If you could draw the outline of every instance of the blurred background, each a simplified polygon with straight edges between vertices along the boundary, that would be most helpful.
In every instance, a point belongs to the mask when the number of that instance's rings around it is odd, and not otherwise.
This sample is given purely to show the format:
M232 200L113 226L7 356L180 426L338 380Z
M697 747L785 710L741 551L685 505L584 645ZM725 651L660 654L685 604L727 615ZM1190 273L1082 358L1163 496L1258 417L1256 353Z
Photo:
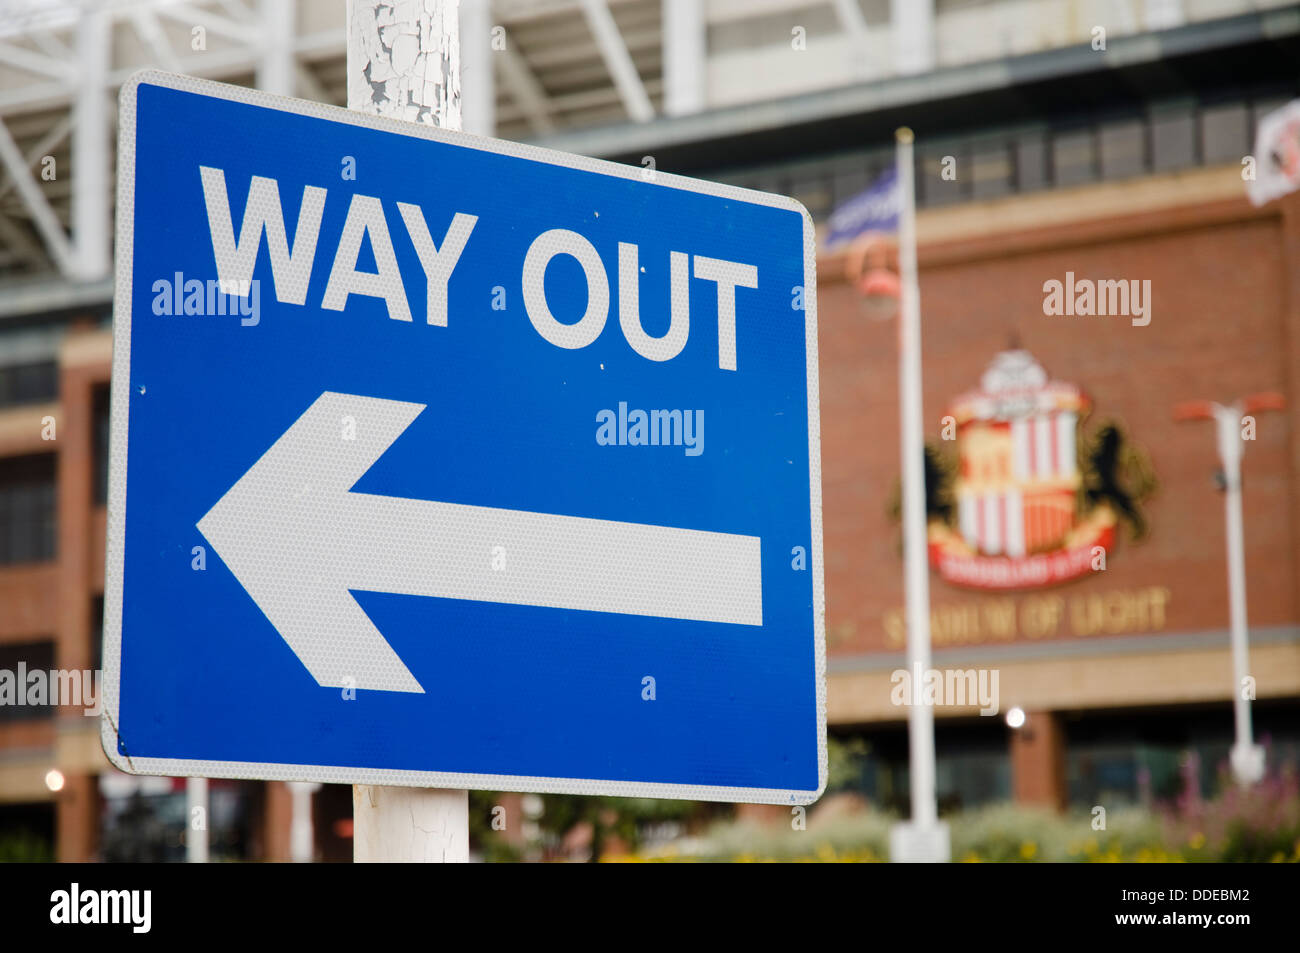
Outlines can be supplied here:
M936 709L937 797L956 860L1300 860L1300 195L1255 205L1246 197L1259 121L1300 96L1300 4L1246 0L460 0L465 130L796 197L827 235L827 222L894 166L894 129L914 129L935 667L998 673L998 714L981 716L978 703ZM124 0L98 3L0 2L0 672L100 667L110 362L116 87L146 65L343 106L346 97L344 5L336 0ZM879 300L897 294L893 244L849 215L848 241L822 245L818 254L830 788L805 815L779 807L471 792L472 850L481 859L885 859L890 821L909 810L907 708L896 703L894 672L904 667L896 326ZM100 750L98 720L74 706L0 704L0 860L184 860L185 781L130 777L113 770ZM351 859L351 789L212 780L209 836L213 860ZM1269 393L1244 442L1244 525L1253 733L1265 756L1263 780L1241 787L1229 775L1234 703L1221 468L1212 422L1174 421L1186 401L1232 401ZM1130 281L1147 290L1141 316L1050 314L1048 282ZM1044 565L1098 545L1103 563L1011 585L987 560ZM1046 396L1054 416L1039 423L1004 405Z

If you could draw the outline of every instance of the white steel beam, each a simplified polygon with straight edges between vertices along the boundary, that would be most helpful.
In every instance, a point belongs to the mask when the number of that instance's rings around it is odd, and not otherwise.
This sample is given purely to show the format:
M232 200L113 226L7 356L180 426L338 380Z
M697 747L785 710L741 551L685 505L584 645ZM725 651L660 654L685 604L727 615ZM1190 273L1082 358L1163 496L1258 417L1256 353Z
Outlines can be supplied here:
M917 74L933 70L935 63L934 0L891 0L891 16L895 61L895 72L899 74Z
M26 168L30 169L52 150L61 144L68 136L71 129L71 116L68 114L59 119L46 134L41 137L27 152L24 156L24 164ZM15 186L15 181L10 178L0 186L0 198L5 195Z
M47 76L57 79L71 81L75 79L76 71L72 65L41 53L25 49L6 42L0 42L0 62L27 72Z
M669 115L686 115L703 111L706 101L706 25L702 0L663 0L663 34L662 39L665 112Z
M520 53L511 45L512 41L507 37L506 49L501 53L503 78L515 101L526 115L534 131L539 134L548 134L554 131L555 126L551 118L551 105L546 93Z
M844 30L856 40L860 40L867 33L867 23L856 0L832 0L838 18Z
M630 118L637 122L647 122L654 118L654 110L641 79L605 0L581 0L586 18L599 47L603 58Z
M313 101L326 104L331 104L331 97L309 68L298 60L295 64L296 90L295 95Z
M148 48L160 67L169 71L177 73L182 72L180 63L167 38L165 33L155 15L149 10L142 8L135 8L130 15L132 25L142 41Z
M48 30L38 30L29 34L29 38L47 55L60 62L69 62L72 58L72 51Z
M157 7L158 14L191 27L200 26L207 30L235 41L245 43L257 43L257 26L251 23L247 24L219 15L208 10L186 4Z
M23 156L4 123L0 120L0 162L7 170L55 264L65 276L73 276L73 254L71 245L58 219L26 165Z

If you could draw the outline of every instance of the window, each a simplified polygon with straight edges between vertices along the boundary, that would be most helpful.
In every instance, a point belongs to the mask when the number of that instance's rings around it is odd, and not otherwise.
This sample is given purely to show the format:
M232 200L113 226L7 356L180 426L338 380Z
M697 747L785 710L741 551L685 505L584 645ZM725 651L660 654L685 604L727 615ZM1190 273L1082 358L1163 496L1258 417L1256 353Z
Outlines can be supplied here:
M1141 175L1147 168L1146 143L1147 126L1140 118L1102 125L1099 132L1099 146L1102 174L1103 179L1116 179Z
M92 606L92 628L91 635L92 641L91 650L92 668L98 671L103 668L104 601L103 596L98 596L93 599Z
M56 361L42 361L0 367L0 407L44 402L56 399L58 391L58 375Z
M1048 185L1047 154L1048 156L1046 136L1040 132L1029 132L1017 137L1014 146L1014 155L1017 189L1022 192L1042 189Z
M56 459L54 454L40 454L0 460L0 565L51 561L56 551Z
M110 436L110 408L109 389L105 387L96 388L93 399L94 504L101 505L106 504L108 475Z
M1052 151L1052 167L1054 184L1060 188L1094 181L1097 174L1094 134L1092 128L1058 132L1053 138Z
M52 704L51 690L48 681L48 673L54 668L55 660L54 641L45 641L0 645L0 670L11 674L17 694L14 704L0 704L0 723L8 723L52 718L56 709ZM44 672L46 679L44 704L27 704L30 682L27 676L36 671Z
M1225 162L1240 162L1241 157L1249 153L1251 148L1248 111L1244 102L1204 109L1201 116L1202 151L1203 161L1207 165Z
M1195 117L1190 106L1168 109L1153 112L1151 119L1152 170L1158 172L1189 167L1197 162L1196 141L1196 126Z
M970 176L969 160L963 149L964 143L948 140L929 145L918 146L915 153L917 157L916 182L917 204L924 207L953 204L962 200L964 188L963 176Z
M972 181L972 196L976 199L992 198L1009 194L1013 189L1014 166L1008 143L1002 139L989 139L976 142L973 148L970 163L970 169Z
M962 134L940 139L926 134L917 140L915 176L916 204L921 209L1052 188L1061 188L1227 162L1237 162L1252 149L1253 126L1264 114L1287 101L1270 95L1205 105L1186 95L1136 105L1116 107L1101 115L1082 110L1056 131L1046 128L1040 120L989 129L974 125ZM877 129L869 136L847 136L846 151L752 167L696 172L704 177L801 198L815 219L822 221L836 208L868 187L895 159L887 130Z

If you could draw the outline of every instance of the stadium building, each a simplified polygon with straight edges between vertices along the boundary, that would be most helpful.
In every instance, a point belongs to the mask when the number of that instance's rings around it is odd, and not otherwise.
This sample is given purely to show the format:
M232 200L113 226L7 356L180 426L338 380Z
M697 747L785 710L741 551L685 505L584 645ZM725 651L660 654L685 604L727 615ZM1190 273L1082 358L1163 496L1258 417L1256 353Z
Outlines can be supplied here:
M1254 730L1274 771L1300 758L1300 194L1255 207L1245 197L1257 122L1300 93L1300 5L1242 0L461 0L465 129L797 197L820 223L892 164L895 127L915 129L934 666L945 671L997 673L997 715L974 698L939 708L936 731L941 810L1006 800L1063 808L1148 802L1217 781L1233 737L1224 519L1213 425L1173 420L1178 404L1275 393L1244 426L1246 556ZM0 24L0 671L96 671L103 598L116 87L147 65L336 104L345 103L345 13L334 0L117 0L85 5L29 3ZM896 328L865 303L850 254L818 254L829 724L856 790L874 806L907 809L907 710L894 690L904 662ZM0 852L65 860L182 858L185 782L127 777L110 767L85 704L55 704L0 704ZM295 792L282 783L211 782L212 851L216 857L288 859ZM312 796L316 857L350 857L350 791L326 786Z

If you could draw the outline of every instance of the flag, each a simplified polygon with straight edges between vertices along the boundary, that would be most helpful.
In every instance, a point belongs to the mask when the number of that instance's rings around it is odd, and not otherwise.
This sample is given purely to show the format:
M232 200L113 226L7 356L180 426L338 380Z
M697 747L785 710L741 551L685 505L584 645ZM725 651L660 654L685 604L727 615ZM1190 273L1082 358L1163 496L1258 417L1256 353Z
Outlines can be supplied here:
M1295 100L1262 118L1258 127L1254 151L1256 165L1255 178L1246 184L1251 203L1258 206L1300 188L1300 100Z
M872 231L885 232L897 232L900 206L900 193L896 167L890 167L868 189L848 200L835 209L828 220L829 232L825 244L829 250L846 244L864 233Z

